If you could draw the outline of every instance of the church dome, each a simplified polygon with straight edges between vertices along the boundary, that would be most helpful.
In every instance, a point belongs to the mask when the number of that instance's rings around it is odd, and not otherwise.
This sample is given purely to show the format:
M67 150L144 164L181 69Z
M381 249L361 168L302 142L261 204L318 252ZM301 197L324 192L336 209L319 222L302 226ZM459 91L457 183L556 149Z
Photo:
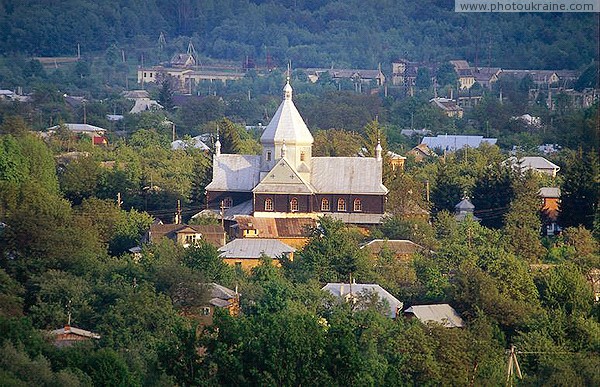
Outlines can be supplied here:
M262 135L260 140L262 145L269 144L282 144L284 140L289 145L311 145L314 140L304 121L295 106L292 100L292 88L288 81L283 89L284 98L276 112Z

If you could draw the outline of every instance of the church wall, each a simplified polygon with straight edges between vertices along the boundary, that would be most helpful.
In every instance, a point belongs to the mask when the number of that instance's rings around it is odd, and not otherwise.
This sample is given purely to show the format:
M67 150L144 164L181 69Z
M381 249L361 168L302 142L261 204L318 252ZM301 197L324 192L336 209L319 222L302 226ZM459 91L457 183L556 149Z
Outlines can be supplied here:
M346 203L346 212L354 212L354 199L360 199L362 207L361 213L369 213L380 214L384 213L385 201L385 196L379 195L359 195L337 194L318 194L314 196L313 208L315 212L322 212L321 207L322 199L325 198L329 200L330 206L330 210L325 212L338 212L338 199L343 198Z
M296 198L298 202L298 212L313 212L310 206L311 202L311 195L301 195L279 194L255 194L255 211L264 212L265 210L265 202L267 198L271 198L273 201L273 212L290 212L290 203L292 198Z
M212 191L208 191L207 194L207 199L208 207L212 209L220 209L221 201L225 200L227 197L231 198L233 202L232 206L236 206L242 203L252 199L252 192L230 192Z

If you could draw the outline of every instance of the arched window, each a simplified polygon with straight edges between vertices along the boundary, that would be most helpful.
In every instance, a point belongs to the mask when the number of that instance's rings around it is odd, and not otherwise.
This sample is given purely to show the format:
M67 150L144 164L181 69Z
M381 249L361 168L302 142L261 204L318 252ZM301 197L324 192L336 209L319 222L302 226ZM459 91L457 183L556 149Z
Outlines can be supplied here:
M345 212L346 210L346 203L344 199L343 198L339 198L337 208L338 212Z
M290 202L290 211L293 212L297 212L298 210L298 200L296 198L292 198Z
M305 155L306 155L304 151L303 150L300 154L300 161L305 161Z
M357 198L357 199L354 200L354 212L361 212L362 210L362 205L361 200Z
M273 211L273 200L271 198L267 198L265 201L264 207L265 211Z
M321 211L330 211L330 203L328 199L327 198L323 198L321 202Z
M224 209L229 208L231 208L233 205L233 201L231 197L225 197L222 202L222 206Z

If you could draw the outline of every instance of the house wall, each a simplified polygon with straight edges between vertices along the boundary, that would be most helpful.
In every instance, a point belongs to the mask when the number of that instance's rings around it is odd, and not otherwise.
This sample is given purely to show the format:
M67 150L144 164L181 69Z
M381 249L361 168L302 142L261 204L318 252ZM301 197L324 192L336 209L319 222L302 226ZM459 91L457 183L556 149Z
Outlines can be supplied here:
M255 211L264 212L265 210L265 202L267 198L273 199L273 212L291 212L290 205L292 199L295 198L298 202L298 212L304 212L302 213L312 212L311 203L311 195L270 194L256 194L255 196L254 207Z
M237 268L238 267L246 272L250 272L252 268L259 266L261 263L261 259L238 258L223 258L223 261L229 265ZM282 266L278 259L273 259L273 265L277 267Z
M336 194L316 194L313 205L315 212L321 212L325 213L330 212L339 212L337 207L338 199L343 198L346 202L346 213L354 212L354 199L361 199L362 211L358 211L361 213L369 213L380 214L384 213L385 196L373 195L358 195ZM330 211L321 211L321 203L323 198L328 198L330 205Z

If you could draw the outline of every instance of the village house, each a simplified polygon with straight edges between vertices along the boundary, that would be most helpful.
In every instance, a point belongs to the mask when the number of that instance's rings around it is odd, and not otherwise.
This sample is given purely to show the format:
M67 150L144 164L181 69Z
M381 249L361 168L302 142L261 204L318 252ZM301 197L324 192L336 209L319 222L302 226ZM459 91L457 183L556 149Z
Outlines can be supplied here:
M316 83L324 73L328 74L333 81L338 82L344 80L348 80L355 84L355 91L362 92L362 85L372 83L376 86L383 86L386 80L385 76L381 70L381 65L377 70L361 69L338 69L330 68L332 69L320 68L308 68L304 70L308 78L312 83Z
M413 156L417 162L421 162L425 160L430 158L437 157L437 155L432 150L428 148L427 144L422 143L414 147L408 152L407 151L407 155Z
M202 241L205 241L217 247L225 246L226 238L226 233L221 225L197 225L175 224L163 224L158 222L151 225L144 238L143 242L154 243L164 238L167 238L184 247L194 246Z
M371 256L376 256L387 250L391 253L398 259L404 261L409 261L416 253L423 253L427 251L424 247L417 244L409 240L397 240L375 239L361 246L361 249L367 250Z
M475 80L475 81L483 87L488 89L492 89L493 85L498 81L500 73L502 72L502 69L497 67L476 67L471 69Z
M92 339L97 340L101 338L100 334L93 333L93 332L70 326L70 320L63 328L57 329L50 332L53 339L53 345L59 348L69 347L74 345L80 343L92 340Z
M135 114L140 113L146 111L152 111L159 110L163 108L157 101L150 99L149 93L145 90L134 90L123 92L123 96L129 100L133 101L134 105L129 112L131 114Z
M106 129L92 125L86 124L82 124L64 123L64 124L53 126L47 129L48 135L52 135L56 133L62 127L63 127L69 130L73 133L77 135L90 137L93 145L108 145L108 140L105 135L107 131Z
M255 155L222 154L220 140L216 140L213 161L213 179L206 187L208 208L218 213L233 215L251 215L255 217L284 218L316 218L327 215L346 223L367 226L380 224L385 213L385 204L388 191L382 182L382 149L379 143L375 150L376 157L312 157L313 137L293 103L291 86L288 82L284 88L284 99L261 136L262 154ZM235 206L237 213L231 213Z
M343 302L352 303L354 308L359 309L365 309L372 305L374 300L384 303L386 309L385 316L395 319L402 310L403 303L386 290L377 284L362 284L354 282L348 283L327 283L321 290L331 293L334 297Z
M219 284L213 282L211 283L203 283L199 284L201 289L206 293L206 301L199 303L202 305L183 308L183 315L190 317L199 322L201 326L207 326L212 325L215 313L217 309L226 310L229 315L234 316L239 315L240 309L240 295L237 289L233 290Z
M253 268L260 265L264 257L272 258L274 266L281 266L280 258L284 257L292 262L296 249L276 239L246 238L239 238L234 240L219 248L220 256L224 262L234 267L239 270L249 271Z
M542 187L538 192L542 202L541 206L542 218L542 223L545 229L544 231L545 235L550 236L557 234L561 229L557 222L558 220L559 208L561 192L559 187Z
M236 215L234 218L236 223L230 227L232 238L258 238L275 239L295 248L302 248L307 242L312 228L316 227L317 221L311 218L274 218L256 217L244 215Z
M537 156L532 156L522 157L518 159L513 156L503 162L506 165L510 165L516 168L520 168L522 174L531 170L548 175L555 178L560 168L559 166L551 162L543 157Z
M477 148L484 143L491 145L495 145L498 139L492 138L484 138L483 136L469 135L438 135L434 137L427 136L422 139L421 144L425 144L430 149L442 152L452 152L466 147L473 148Z
M411 89L416 85L416 80L419 69L423 69L427 71L431 78L430 80L432 84L435 82L436 66L432 64L411 61L404 59L397 59L392 62L392 85L397 86L403 86L406 90Z
M458 106L455 100L441 97L431 98L430 102L433 106L439 109L446 115L451 118L462 118L464 112L462 107Z
M150 67L140 67L137 71L137 82L142 85L146 83L159 83L164 79L170 77L175 80L179 91L191 94L192 90L203 81L214 82L218 81L226 84L229 81L242 79L245 75L243 72L235 70L228 71L220 70L199 70L182 67L175 67L154 66Z
M460 89L469 89L473 86L475 82L475 78L472 70L470 66L467 61L463 60L451 60L450 62L453 66L458 78L459 86Z
M455 309L448 304L432 304L428 305L414 305L404 310L404 316L408 318L416 318L424 324L431 324L429 323L439 324L447 328L461 328L465 327L465 323Z

